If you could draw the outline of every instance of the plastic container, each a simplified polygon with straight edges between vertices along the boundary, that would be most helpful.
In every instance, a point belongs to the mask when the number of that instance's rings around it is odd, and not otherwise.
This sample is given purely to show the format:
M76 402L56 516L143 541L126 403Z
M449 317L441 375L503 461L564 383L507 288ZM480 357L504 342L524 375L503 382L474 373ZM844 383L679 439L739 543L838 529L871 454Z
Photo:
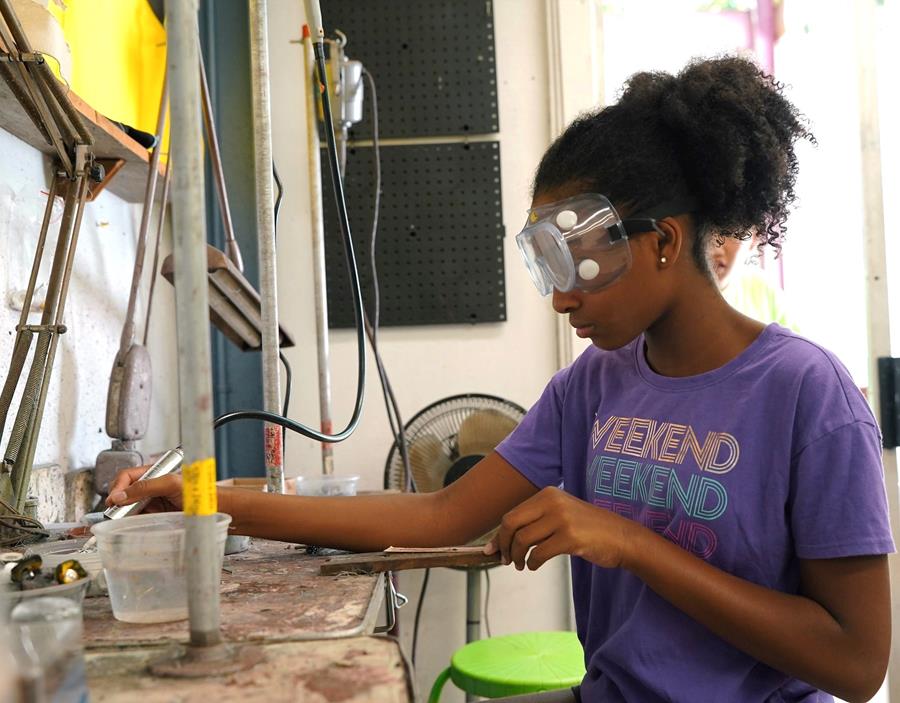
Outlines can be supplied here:
M185 561L185 526L183 513L170 512L126 517L119 520L110 520L93 526L105 572L113 614L118 620L134 623L155 623L182 620L188 618L187 601L187 573ZM218 559L221 568L230 516L222 513L216 513Z
M304 496L352 496L356 495L359 476L320 475L311 477L297 477L295 486L296 494Z
M67 584L60 584L29 590L19 590L17 586L5 583L0 590L0 619L4 618L8 620L13 609L19 604L43 597L49 597L62 598L71 601L80 608L91 581L90 577Z
M82 605L68 598L44 597L24 599L11 610L9 627L13 654L18 670L21 700L50 701L57 703L81 703L88 700L84 655L82 641ZM39 589L39 593L51 589Z

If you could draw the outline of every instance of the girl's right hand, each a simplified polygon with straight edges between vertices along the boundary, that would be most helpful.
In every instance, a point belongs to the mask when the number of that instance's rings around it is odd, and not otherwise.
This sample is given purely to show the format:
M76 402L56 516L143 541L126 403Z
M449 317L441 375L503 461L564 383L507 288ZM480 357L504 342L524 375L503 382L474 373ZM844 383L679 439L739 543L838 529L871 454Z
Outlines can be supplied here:
M146 513L155 512L182 511L182 477L178 474L170 474L157 478L141 481L141 477L150 466L141 466L122 470L117 475L110 489L106 503L107 507L128 505L147 498L151 499L142 512Z

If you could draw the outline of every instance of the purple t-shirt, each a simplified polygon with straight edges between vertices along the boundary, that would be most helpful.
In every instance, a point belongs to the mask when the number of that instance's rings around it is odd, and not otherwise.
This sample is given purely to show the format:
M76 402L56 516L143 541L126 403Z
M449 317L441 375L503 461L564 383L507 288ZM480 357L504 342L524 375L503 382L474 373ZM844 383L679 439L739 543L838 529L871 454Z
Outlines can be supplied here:
M880 434L870 410L844 367L831 353L773 323L736 358L717 370L691 377L663 377L647 366L642 337L612 353L590 347L569 367L556 374L518 428L497 448L500 454L538 488L562 485L568 493L641 523L718 568L768 588L796 594L799 587L799 559L820 559L893 552L881 458ZM744 654L674 607L627 570L601 568L579 558L571 558L577 631L585 650L587 674L580 688L584 702L726 701L741 702L832 701L831 697Z

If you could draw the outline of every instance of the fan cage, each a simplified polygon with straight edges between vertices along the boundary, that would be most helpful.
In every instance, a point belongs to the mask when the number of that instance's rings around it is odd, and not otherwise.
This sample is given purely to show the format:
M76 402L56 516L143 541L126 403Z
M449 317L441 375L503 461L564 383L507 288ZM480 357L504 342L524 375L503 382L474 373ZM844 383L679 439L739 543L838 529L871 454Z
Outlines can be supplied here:
M448 397L433 403L416 414L404 427L407 448L419 438L427 434L438 437L447 456L454 461L459 458L458 441L458 431L464 420L473 413L491 410L499 412L517 424L521 421L526 412L521 406L507 399L487 394L468 393ZM384 471L384 488L405 491L407 486L407 477L398 445L394 441L389 452Z

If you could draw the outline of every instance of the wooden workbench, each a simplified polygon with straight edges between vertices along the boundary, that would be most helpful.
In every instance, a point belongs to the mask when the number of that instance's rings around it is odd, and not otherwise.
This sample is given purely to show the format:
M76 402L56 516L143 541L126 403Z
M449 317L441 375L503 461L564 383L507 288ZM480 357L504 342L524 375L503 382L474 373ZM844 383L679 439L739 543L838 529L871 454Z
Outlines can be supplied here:
M166 654L165 648L153 647L130 648L123 651L92 651L86 656L88 684L92 703L211 703L279 703L288 701L358 703L414 703L414 694L411 688L411 678L396 641L381 637L357 637L316 642L295 642L261 645L266 659L251 669L224 677L201 679L181 679L153 677L145 670L149 662Z
M189 638L187 622L138 625L115 621L107 598L87 598L83 604L88 683L92 702L114 703L139 700L143 703L197 702L236 703L295 701L405 703L415 701L411 673L396 641L371 635L383 596L383 575L353 575L321 576L317 573L324 558L308 556L294 545L255 539L246 553L226 557L221 585L221 616L223 640L235 643L250 643L259 647L265 659L250 669L234 674L204 679L162 678L149 674L148 664L168 656Z
M303 548L280 542L253 540L248 551L226 557L221 582L221 618L223 639L231 642L254 641L278 642L347 637L372 633L383 597L383 580L381 575L353 575L321 576L318 571L325 558L308 556ZM84 635L87 648L157 645L169 642L188 642L187 621L152 624L134 624L118 621L113 616L108 598L87 598L84 602Z

